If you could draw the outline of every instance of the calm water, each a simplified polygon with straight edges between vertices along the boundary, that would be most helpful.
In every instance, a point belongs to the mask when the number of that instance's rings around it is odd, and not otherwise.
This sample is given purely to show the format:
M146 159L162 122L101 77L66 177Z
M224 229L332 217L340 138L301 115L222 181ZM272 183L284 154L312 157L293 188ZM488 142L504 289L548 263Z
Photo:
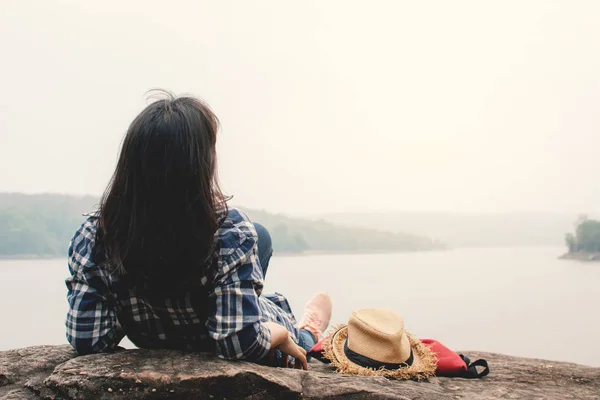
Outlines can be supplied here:
M272 258L265 289L286 294L297 314L301 313L304 302L316 291L328 291L334 300L333 323L345 322L353 309L364 307L389 307L404 316L408 330L421 337L436 338L455 350L483 350L523 356L569 361L600 367L600 289L600 265L556 260L561 248L513 248L509 249L462 249L443 252L396 254L285 256ZM66 309L64 279L67 274L66 260L2 260L0 264L0 300L3 305L0 315L0 350L37 344L65 344L63 322Z

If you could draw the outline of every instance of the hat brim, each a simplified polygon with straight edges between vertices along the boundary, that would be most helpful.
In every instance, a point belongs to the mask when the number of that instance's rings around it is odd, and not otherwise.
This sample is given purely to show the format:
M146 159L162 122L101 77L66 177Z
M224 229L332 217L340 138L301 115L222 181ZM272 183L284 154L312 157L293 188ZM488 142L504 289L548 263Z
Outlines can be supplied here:
M323 345L325 356L340 373L370 376L383 376L389 378L401 380L423 380L435 375L437 363L437 358L431 349L407 332L406 334L413 352L413 362L410 366L397 369L376 369L364 367L349 360L344 351L344 346L348 337L348 330L347 325L342 325L335 328L329 339Z

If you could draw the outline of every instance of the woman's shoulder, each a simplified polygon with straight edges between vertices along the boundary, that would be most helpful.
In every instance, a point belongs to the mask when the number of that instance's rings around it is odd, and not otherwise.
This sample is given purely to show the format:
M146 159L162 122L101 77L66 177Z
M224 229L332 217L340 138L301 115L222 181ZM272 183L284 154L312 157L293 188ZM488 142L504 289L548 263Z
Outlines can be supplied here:
M253 228L253 224L248 215L242 210L234 207L229 207L226 211L224 210L220 211L222 217L225 223L222 225L232 225L241 229L248 227L249 228Z
M93 257L96 240L98 225L98 213L90 213L88 214L84 214L85 219L75 232L70 242L68 253L69 257L78 261L83 265L93 262Z
M224 216L222 216L222 222L216 234L219 245L220 253L220 257L226 257L236 253L249 253L256 244L258 239L256 229L248 216L242 210L235 208L229 208Z
M98 227L98 221L99 217L97 213L83 214L85 218L75 233L72 241L90 241L94 242L95 240Z

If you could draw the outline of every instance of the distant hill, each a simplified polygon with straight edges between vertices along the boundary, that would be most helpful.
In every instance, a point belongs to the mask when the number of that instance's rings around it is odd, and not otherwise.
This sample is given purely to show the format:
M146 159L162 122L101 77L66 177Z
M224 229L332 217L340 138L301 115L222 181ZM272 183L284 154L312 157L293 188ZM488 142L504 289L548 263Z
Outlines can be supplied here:
M0 193L0 256L11 257L59 256L66 255L68 243L73 234L83 221L82 213L89 212L93 210L98 201L97 197L87 196L68 196L51 194L35 195L28 195L17 193Z
M384 213L342 213L319 215L318 217L339 225L385 230L393 232L404 231L419 235L425 235L436 238L452 247L487 247L518 246L561 246L564 242L564 232L572 230L577 214L561 213L450 213L439 212L388 212Z
M399 232L392 232L381 229L341 226L322 220L315 220L292 218L279 214L273 214L263 211L246 209L247 214L255 221L259 222L268 228L273 238L275 250L285 251L306 250L325 252L384 251L414 251L440 249L445 247L441 242L433 240L425 235L418 235ZM289 240L293 242L283 242Z
M64 256L70 239L83 220L82 214L96 209L99 199L93 196L76 196L52 194L29 195L17 193L0 193L0 257L25 257ZM275 252L295 252L310 251L331 252L410 251L428 250L444 248L441 244L426 237L403 233L391 233L372 229L343 227L324 221L314 221L275 215L264 211L244 209L253 220L261 223L271 231Z

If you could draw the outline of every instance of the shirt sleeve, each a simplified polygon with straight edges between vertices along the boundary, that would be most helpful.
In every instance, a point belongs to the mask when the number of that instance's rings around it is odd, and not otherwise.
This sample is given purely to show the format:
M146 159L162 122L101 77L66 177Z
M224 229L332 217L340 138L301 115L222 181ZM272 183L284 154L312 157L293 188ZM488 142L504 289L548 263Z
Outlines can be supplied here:
M227 359L241 359L256 361L266 357L271 347L271 331L264 325L259 301L259 295L262 288L263 277L258 259L257 240L256 230L251 222L244 216L240 222L236 222L232 228L222 235L219 265L213 288L209 294L212 312L207 321L207 327L209 334L216 342L216 352L219 357Z
M120 336L117 332L117 317L114 298L110 292L110 282L106 272L93 261L93 249L95 240L96 222L93 218L89 218L75 234L70 243L68 254L68 261L70 276L66 281L69 309L66 319L66 335L69 342L79 354L97 353L114 349L120 340Z

